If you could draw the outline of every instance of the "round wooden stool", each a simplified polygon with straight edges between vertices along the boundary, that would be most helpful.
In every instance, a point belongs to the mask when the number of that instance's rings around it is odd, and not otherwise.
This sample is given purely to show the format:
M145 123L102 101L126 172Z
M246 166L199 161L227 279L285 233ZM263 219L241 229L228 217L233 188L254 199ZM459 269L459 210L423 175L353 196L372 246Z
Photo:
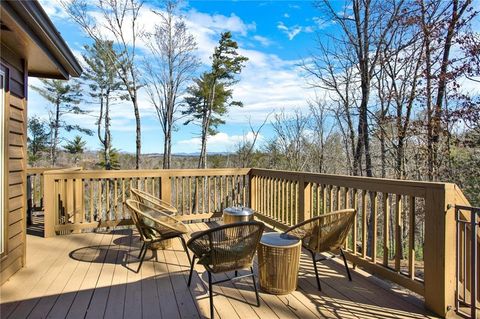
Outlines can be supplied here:
M287 294L297 289L297 284L299 265L301 250L301 241L297 238L290 235L273 232L262 235L258 250L259 277L261 290L273 294Z

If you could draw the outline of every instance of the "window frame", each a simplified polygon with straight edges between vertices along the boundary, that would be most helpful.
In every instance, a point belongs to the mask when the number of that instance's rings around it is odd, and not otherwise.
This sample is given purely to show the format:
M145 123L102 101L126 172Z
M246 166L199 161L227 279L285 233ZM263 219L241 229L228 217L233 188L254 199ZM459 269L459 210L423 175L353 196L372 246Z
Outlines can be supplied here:
M0 191L0 257L3 257L7 255L7 232L8 202L8 183L7 160L8 160L7 153L8 149L7 144L7 108L8 104L7 97L7 79L8 73L5 67L3 65L0 69L0 100L1 98L0 107L0 128L1 132L0 141L0 152L1 156L0 161L0 179L3 184Z

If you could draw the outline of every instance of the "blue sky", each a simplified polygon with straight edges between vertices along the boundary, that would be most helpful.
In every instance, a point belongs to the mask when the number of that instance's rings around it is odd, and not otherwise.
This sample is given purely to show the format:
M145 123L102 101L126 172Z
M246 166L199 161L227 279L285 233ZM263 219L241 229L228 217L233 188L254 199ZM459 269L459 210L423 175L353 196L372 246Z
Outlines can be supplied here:
M232 31L234 39L238 41L241 53L250 58L240 78L240 82L234 87L234 98L245 103L242 109L233 109L225 118L227 124L220 127L220 133L209 140L208 150L212 152L233 151L237 142L250 131L249 121L255 127L261 124L267 115L273 111L285 110L291 112L296 109L307 109L306 99L314 95L301 75L299 64L315 46L315 33L331 28L331 24L320 19L320 14L310 1L191 1L185 3L182 12L192 33L196 37L198 44L198 55L206 68L209 63L208 58L211 54L221 32ZM112 106L112 124L113 146L123 151L133 152L135 137L133 111L128 101ZM43 6L60 32L79 59L83 45L90 41L65 13L60 5L54 0L40 0ZM142 153L162 152L163 138L154 109L150 104L144 91L140 99L140 111L142 119ZM179 121L173 139L173 153L193 153L199 150L198 127L191 125L185 126ZM38 115L47 119L49 104L34 91L29 90L29 115ZM88 115L67 118L94 130L97 113L95 105L84 105L93 112ZM146 1L141 20L146 31L153 27L151 8L156 8L156 1ZM89 149L99 149L99 143L96 136L85 137ZM261 140L268 139L272 134L272 128L268 123L261 132ZM38 85L38 80L31 78L29 84ZM71 139L74 134L64 134L66 139Z
M208 140L208 152L233 152L237 143L245 138L251 138L250 123L255 127L259 126L269 114L283 110L288 113L298 110L308 112L307 100L314 98L316 92L309 88L299 65L315 50L317 39L325 40L325 33L335 33L335 23L323 20L320 10L314 7L312 1L258 1L254 0L224 1L206 1L195 0L184 3L181 13L184 17L191 33L195 36L198 44L198 56L203 64L199 71L204 70L210 66L209 57L218 41L221 32L231 31L235 40L239 43L240 53L250 58L234 88L234 99L244 103L244 107L232 109L225 118L227 124L219 127L219 133ZM111 107L113 146L122 151L134 153L135 148L135 127L133 111L130 102L124 101ZM90 41L66 14L57 0L40 0L44 8L80 61L83 45ZM139 98L140 111L142 123L142 153L161 153L163 145L162 133L154 108L149 101L146 92L142 91ZM173 153L197 153L200 146L199 127L192 125L184 126L180 120L173 136ZM49 104L34 91L29 90L29 115L37 115L47 119ZM140 19L144 31L152 31L157 17L150 11L157 8L160 0L146 0ZM97 129L95 124L98 108L94 104L83 105L92 112L82 116L70 116L66 119L91 129ZM260 144L273 136L272 125L267 124L261 132ZM99 143L96 135L91 137L85 136L88 149L99 149ZM478 83L466 80L463 84L465 90L478 92L480 88ZM480 19L476 19L473 23L474 30L480 30ZM344 0L333 1L340 11L343 7ZM145 54L145 45L139 45L141 55ZM30 84L39 85L38 79L31 78ZM75 133L64 135L65 139L71 139ZM474 0L474 7L478 7L480 0Z

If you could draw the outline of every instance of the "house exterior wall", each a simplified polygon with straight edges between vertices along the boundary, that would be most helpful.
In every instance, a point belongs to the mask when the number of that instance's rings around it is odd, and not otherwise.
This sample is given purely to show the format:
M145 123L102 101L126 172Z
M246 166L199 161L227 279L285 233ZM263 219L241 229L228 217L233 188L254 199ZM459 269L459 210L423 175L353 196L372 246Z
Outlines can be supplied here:
M1 207L4 211L4 234L5 252L1 255L0 266L0 285L21 268L25 265L26 251L26 172L27 149L26 147L27 133L27 62L1 43L0 69L5 73L6 84L5 89L4 118L6 122L4 134L6 138L4 159L6 180L2 181L5 188L5 207Z

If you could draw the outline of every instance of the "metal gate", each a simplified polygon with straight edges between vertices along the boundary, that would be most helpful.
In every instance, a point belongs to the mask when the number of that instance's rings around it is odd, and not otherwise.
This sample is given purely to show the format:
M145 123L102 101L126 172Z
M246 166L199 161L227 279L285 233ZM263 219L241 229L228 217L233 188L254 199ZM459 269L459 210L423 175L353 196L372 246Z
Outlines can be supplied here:
M457 311L473 318L477 319L477 301L479 284L478 283L478 274L479 270L478 253L480 242L478 238L480 225L480 207L458 206L455 206L456 223L456 305Z

